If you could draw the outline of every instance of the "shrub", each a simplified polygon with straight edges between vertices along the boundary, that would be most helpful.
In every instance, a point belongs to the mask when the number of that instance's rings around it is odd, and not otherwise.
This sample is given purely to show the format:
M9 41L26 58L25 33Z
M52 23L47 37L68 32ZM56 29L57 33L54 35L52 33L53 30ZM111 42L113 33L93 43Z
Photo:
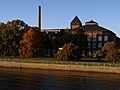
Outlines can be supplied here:
M70 43L68 44L64 44L63 48L61 49L63 50L58 50L57 55L56 56L58 60L66 61L75 60L79 60L81 57L81 51L78 45L77 45Z

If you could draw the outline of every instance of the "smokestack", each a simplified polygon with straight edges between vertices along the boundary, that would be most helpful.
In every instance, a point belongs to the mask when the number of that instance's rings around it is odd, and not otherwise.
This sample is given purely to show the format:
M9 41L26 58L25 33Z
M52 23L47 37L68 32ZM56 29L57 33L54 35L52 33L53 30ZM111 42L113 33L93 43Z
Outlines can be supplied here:
M38 29L41 33L41 6L38 6Z

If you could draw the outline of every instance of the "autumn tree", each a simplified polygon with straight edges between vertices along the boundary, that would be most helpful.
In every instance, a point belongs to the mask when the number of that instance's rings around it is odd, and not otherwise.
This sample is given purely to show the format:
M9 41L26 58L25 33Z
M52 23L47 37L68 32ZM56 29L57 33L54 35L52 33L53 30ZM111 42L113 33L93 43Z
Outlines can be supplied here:
M105 54L109 53L110 50L116 49L116 46L114 42L113 41L111 42L106 42L103 47L102 50Z
M20 44L21 46L19 50L20 56L21 57L25 57L25 58L29 57L29 58L41 56L44 54L43 51L42 45L43 47L41 40L43 39L39 37L41 36L41 35L39 31L34 28L30 28L23 36L22 41L21 39Z
M19 52L18 54L19 43L22 37L23 33L28 27L29 26L22 21L20 20L14 20L12 21L8 21L7 24L0 24L0 55L3 56L18 56Z
M119 60L120 60L120 49L117 48L115 42L108 42L106 43L105 43L102 49L102 50L105 55L105 57L106 61L115 62Z
M56 55L58 60L65 61L75 60L79 60L81 57L81 53L80 55L81 51L78 49L80 49L79 46L72 43L68 43L70 44L64 44L64 45L61 49L63 50L59 50L57 53L57 55Z

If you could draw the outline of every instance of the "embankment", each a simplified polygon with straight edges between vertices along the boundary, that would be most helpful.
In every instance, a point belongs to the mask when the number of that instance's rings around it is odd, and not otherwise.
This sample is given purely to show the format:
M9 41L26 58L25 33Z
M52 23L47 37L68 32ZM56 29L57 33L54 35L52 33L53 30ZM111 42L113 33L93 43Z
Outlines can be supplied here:
M120 75L120 67L115 67L101 66L90 66L80 65L76 65L62 64L49 64L35 63L31 63L17 62L12 62L4 61L0 61L0 67L13 68L28 69L40 69L55 70L60 70L75 71L82 71L91 72L95 72L110 73L119 73Z

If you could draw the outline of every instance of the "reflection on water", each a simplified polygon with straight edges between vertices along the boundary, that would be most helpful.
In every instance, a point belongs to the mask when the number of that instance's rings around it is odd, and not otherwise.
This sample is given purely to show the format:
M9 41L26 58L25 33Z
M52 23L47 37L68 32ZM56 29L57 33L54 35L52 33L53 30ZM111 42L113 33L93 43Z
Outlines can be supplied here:
M120 90L120 74L107 74L95 73L77 72L59 71L44 70L40 70L24 69L10 69L0 68L0 90Z

